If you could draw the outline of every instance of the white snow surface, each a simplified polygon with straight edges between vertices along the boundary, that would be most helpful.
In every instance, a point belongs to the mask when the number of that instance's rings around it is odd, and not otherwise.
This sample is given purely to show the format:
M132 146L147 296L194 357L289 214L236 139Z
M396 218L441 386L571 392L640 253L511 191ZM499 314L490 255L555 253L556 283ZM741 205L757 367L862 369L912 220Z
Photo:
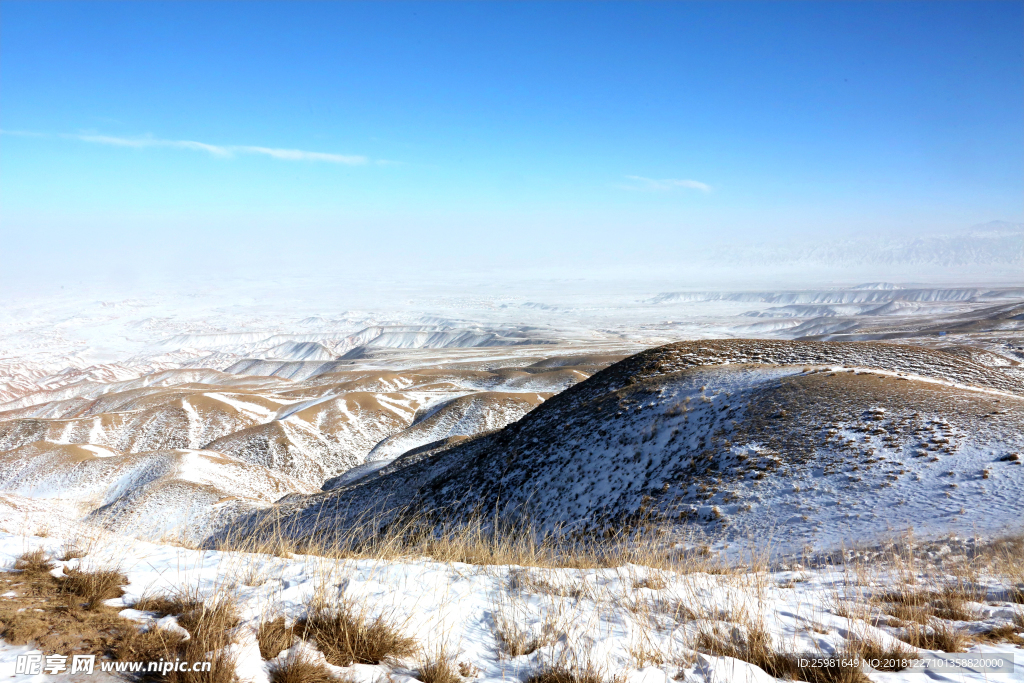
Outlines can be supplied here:
M389 665L327 666L357 683L371 683L382 678L411 683L425 659L444 649L457 661L477 668L479 682L520 681L539 668L564 658L589 663L627 683L665 683L682 678L694 682L775 681L758 667L734 658L692 654L697 628L744 629L739 612L760 615L776 649L825 655L837 653L850 636L868 637L883 643L893 642L898 629L850 619L835 613L834 600L849 595L849 574L841 567L812 570L798 568L736 575L680 574L633 565L604 569L542 569L513 566L478 566L427 561L331 560L314 556L281 557L235 552L199 551L94 534L75 541L89 553L84 558L58 563L55 574L66 568L118 567L130 579L124 597L106 601L144 628L179 628L174 620L129 608L139 597L189 589L207 597L231 593L238 598L242 622L234 631L238 679L244 683L268 683L271 663L261 659L254 635L263 615L284 615L288 624L304 616L311 596L317 592L334 601L347 600L374 616L383 615L416 640L422 653ZM1018 662L1012 674L971 673L937 678L925 671L867 672L871 681L913 683L941 680L998 683L1024 680L1024 651L1011 645L974 645L969 652L1014 654ZM973 604L977 620L957 625L975 632L1009 623L1024 607L1000 601L1000 586L988 582L986 602ZM41 537L0 531L0 567L10 567L16 557L37 547L59 556L64 537ZM505 655L495 632L499 620L532 634L555 631L556 639L529 655ZM631 653L642 647L662 653L670 662L690 653L692 663L639 666ZM11 678L16 656L32 650L0 643L0 678ZM281 661L298 647L319 658L313 645L298 642L274 661ZM686 606L697 617L678 618L678 604ZM884 575L871 586L885 590ZM59 679L41 675L30 680L41 682Z

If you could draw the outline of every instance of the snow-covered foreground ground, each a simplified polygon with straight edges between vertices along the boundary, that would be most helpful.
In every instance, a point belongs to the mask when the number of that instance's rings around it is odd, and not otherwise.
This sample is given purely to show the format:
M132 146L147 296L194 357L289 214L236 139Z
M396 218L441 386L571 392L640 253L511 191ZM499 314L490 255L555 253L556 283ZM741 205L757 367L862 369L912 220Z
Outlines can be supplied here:
M444 654L477 681L522 681L558 662L593 668L604 681L659 683L670 680L730 682L775 680L761 669L740 659L706 654L708 636L738 642L763 627L776 651L827 655L844 652L852 638L926 654L895 639L904 630L867 598L891 589L910 574L863 564L811 569L792 564L786 569L704 573L696 563L681 572L630 565L610 568L558 569L442 563L425 560L337 560L314 556L287 556L198 550L128 540L74 524L73 538L0 532L0 564L8 573L17 556L40 547L57 558L70 543L87 552L86 556L57 564L54 575L73 568L118 567L129 579L124 597L108 601L144 629L181 629L173 617L161 617L129 608L141 597L192 589L206 597L235 596L242 621L233 634L239 681L268 682L274 666L302 649L314 660L322 657L310 643L295 639L293 646L270 661L262 659L257 639L259 624L283 615L289 624L307 615L310 604L349 605L371 616L381 615L416 642L418 653L381 665L326 666L337 676L358 683L420 680L423 664ZM942 623L974 636L1009 624L1024 632L1024 604L1009 602L1008 586L997 577L982 574L975 578L977 601L964 603L972 618ZM874 681L1024 681L1024 651L1010 644L970 644L968 652L1016 654L1017 666L1012 673L935 673L910 669L899 672L865 671ZM53 676L14 676L16 657L34 650L0 642L0 680L49 681ZM512 656L506 643L515 638L536 641L533 652ZM103 680L99 673L80 680Z

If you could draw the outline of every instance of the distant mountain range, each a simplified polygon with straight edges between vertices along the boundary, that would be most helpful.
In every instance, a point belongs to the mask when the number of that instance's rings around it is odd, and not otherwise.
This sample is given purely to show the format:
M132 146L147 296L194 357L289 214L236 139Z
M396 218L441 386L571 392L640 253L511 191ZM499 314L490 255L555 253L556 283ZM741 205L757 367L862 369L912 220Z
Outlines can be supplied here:
M867 236L817 243L803 242L739 245L717 248L706 253L706 259L717 263L773 266L802 264L845 268L871 266L904 266L945 268L991 266L1001 269L1020 267L1024 270L1024 224L993 220L957 233L912 237L891 237Z

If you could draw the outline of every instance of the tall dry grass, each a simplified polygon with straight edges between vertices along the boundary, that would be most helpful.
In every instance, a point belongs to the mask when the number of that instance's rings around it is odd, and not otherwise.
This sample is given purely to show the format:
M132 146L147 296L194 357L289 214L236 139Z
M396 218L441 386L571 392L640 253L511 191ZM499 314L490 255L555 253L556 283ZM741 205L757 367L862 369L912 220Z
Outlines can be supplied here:
M618 567L631 564L680 573L693 572L721 574L764 569L768 564L770 544L764 543L746 556L729 560L709 551L706 539L693 532L682 532L668 520L659 520L650 516L614 532L597 535L566 534L558 530L537 533L526 517L516 521L472 514L457 522L443 520L439 513L404 512L400 514L368 515L328 532L310 533L277 520L267 520L254 529L229 533L211 546L219 550L285 557L312 555L338 560L371 559L385 561L427 559L446 564L461 563L480 566L513 565L528 567L589 569ZM320 520L308 523L308 528L321 528Z

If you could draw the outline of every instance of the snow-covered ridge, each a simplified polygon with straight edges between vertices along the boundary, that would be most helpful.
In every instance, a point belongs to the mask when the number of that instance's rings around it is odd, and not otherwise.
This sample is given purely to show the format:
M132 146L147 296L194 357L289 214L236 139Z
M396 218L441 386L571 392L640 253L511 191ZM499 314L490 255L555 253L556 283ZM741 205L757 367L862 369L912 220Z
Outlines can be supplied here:
M902 524L933 531L964 527L995 531L1019 522L1024 503L1024 470L1012 456L1024 450L1024 378L954 355L915 347L878 344L722 340L680 343L636 354L555 397L500 432L449 447L407 464L400 460L351 486L306 498L294 497L274 511L274 519L300 535L344 528L351 515L388 514L405 508L446 510L446 515L473 514L525 515L544 531L618 529L638 515L657 514L681 525L715 529L735 539L770 536L775 528L787 530L780 547L825 546L844 540L869 537ZM257 529L264 515L256 514L243 527Z
M391 293L375 287L375 309L335 311L334 303L351 298L343 283L309 282L297 291L268 283L263 289L251 282L187 295L159 292L126 302L115 298L90 298L82 293L28 301L6 300L0 311L0 409L99 394L107 383L136 379L161 369L226 369L246 359L283 363L325 363L340 359L399 358L399 351L472 349L493 350L497 358L517 346L545 345L553 348L566 343L655 345L682 338L725 336L789 336L862 333L864 327L918 325L980 309L988 303L1024 299L1019 287L913 285L897 279L849 288L814 287L773 291L680 291L693 282L680 279L641 286L591 281L547 283L509 290L484 282L411 304L407 290ZM277 376L307 377L307 367L282 367ZM482 291L479 296L466 296L466 289ZM746 313L763 318L755 321L742 317Z
M53 499L71 517L98 519L107 526L151 537L162 535L167 524L189 527L189 535L206 536L241 513L267 506L285 495L315 492L327 481L369 463L381 468L403 453L435 441L493 430L517 420L552 395L583 379L619 356L570 358L528 354L518 362L506 356L498 368L485 370L463 363L459 369L387 370L366 368L357 361L291 362L291 366L319 368L316 378L237 375L210 369L166 370L119 382L84 382L8 404L0 414L0 491ZM245 361L280 368L288 361Z
M717 292L713 291L695 292L665 292L643 302L657 304L685 302L728 301L782 304L852 304L902 302L955 302L996 301L1010 299L1024 299L1024 288L931 288L907 289L891 285L884 287L865 285L848 289L827 290L761 291Z
M463 328L447 322L439 325L380 325L367 327L353 334L340 336L331 330L318 333L284 334L268 334L259 332L179 335L161 342L162 346L175 349L204 349L229 348L237 351L264 349L262 353L270 353L272 349L287 352L296 348L302 343L323 343L334 353L339 355L364 346L387 348L460 348L480 346L496 346L529 343L543 343L548 340L532 337L529 333L519 327L501 327L489 329L480 327ZM278 358L288 356L269 355Z
M1024 267L1024 224L994 221L956 233L903 237L864 236L830 241L805 240L788 244L780 243L737 245L710 250L699 257L700 261L720 264L781 267L797 265L854 270L874 267L889 272L912 269L934 272L957 268L979 273L998 271L1009 274Z

